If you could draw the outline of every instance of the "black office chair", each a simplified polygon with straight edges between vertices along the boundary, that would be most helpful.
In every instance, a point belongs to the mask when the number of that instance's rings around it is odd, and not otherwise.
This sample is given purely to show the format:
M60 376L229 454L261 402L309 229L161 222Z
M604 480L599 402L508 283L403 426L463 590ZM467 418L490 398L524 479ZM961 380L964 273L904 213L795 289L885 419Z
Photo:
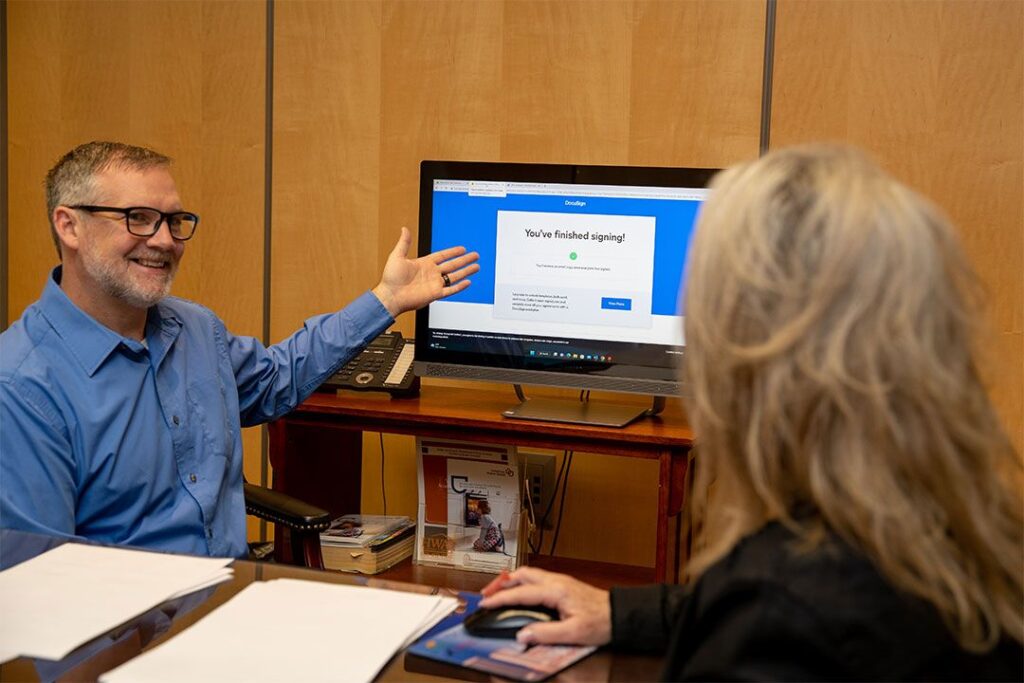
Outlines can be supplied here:
M328 528L331 521L330 513L286 494L245 482L244 493L247 514L273 523L287 530L290 541L289 547L290 553L286 553L284 548L274 548L274 560L316 569L324 569L320 543L320 533Z

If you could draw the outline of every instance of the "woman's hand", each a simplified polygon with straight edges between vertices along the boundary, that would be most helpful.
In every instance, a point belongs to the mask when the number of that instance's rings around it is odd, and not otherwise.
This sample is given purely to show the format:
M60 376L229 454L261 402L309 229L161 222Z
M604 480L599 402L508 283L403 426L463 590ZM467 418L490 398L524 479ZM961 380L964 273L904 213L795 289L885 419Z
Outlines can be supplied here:
M604 645L611 641L611 611L609 593L568 576L524 566L510 574L502 574L482 590L484 597L479 606L489 608L510 605L542 605L559 610L560 621L532 624L521 629L516 636L517 641L527 644L561 644Z

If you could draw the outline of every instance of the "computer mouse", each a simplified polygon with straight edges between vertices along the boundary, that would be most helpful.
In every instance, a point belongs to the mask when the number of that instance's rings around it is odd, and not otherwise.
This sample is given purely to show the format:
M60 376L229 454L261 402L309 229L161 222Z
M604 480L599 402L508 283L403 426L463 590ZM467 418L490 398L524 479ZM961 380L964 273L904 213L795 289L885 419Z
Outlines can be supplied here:
M538 622L549 622L559 620L559 615L557 610L539 605L511 605L493 608L480 608L464 619L463 625L468 634L472 636L486 638L513 638L520 629L530 624Z

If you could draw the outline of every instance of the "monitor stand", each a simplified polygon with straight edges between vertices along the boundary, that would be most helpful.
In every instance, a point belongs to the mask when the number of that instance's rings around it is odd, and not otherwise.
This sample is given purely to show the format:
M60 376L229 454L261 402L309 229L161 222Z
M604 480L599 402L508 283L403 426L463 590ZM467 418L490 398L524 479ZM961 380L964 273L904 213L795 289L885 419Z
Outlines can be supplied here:
M569 399L527 398L520 385L515 384L514 388L520 404L504 411L502 415L507 418L582 424L621 428L639 418L658 414L665 408L665 397L655 396L651 407L645 408L634 405L608 404L600 402L574 401Z

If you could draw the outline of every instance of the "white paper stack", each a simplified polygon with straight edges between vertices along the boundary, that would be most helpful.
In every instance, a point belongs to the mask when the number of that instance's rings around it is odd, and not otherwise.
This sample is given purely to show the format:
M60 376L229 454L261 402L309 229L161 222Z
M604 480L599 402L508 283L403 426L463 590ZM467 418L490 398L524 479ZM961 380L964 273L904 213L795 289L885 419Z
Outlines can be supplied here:
M251 584L232 599L168 642L101 676L102 683L175 682L194 680L259 682L263 681L371 681L393 655L454 609L458 603L454 598L288 579ZM273 651L260 658L252 653L261 642Z
M59 660L81 645L109 631L128 620L168 600L229 579L232 575L229 558L200 558L107 547L67 543L0 573L0 662L19 656Z

